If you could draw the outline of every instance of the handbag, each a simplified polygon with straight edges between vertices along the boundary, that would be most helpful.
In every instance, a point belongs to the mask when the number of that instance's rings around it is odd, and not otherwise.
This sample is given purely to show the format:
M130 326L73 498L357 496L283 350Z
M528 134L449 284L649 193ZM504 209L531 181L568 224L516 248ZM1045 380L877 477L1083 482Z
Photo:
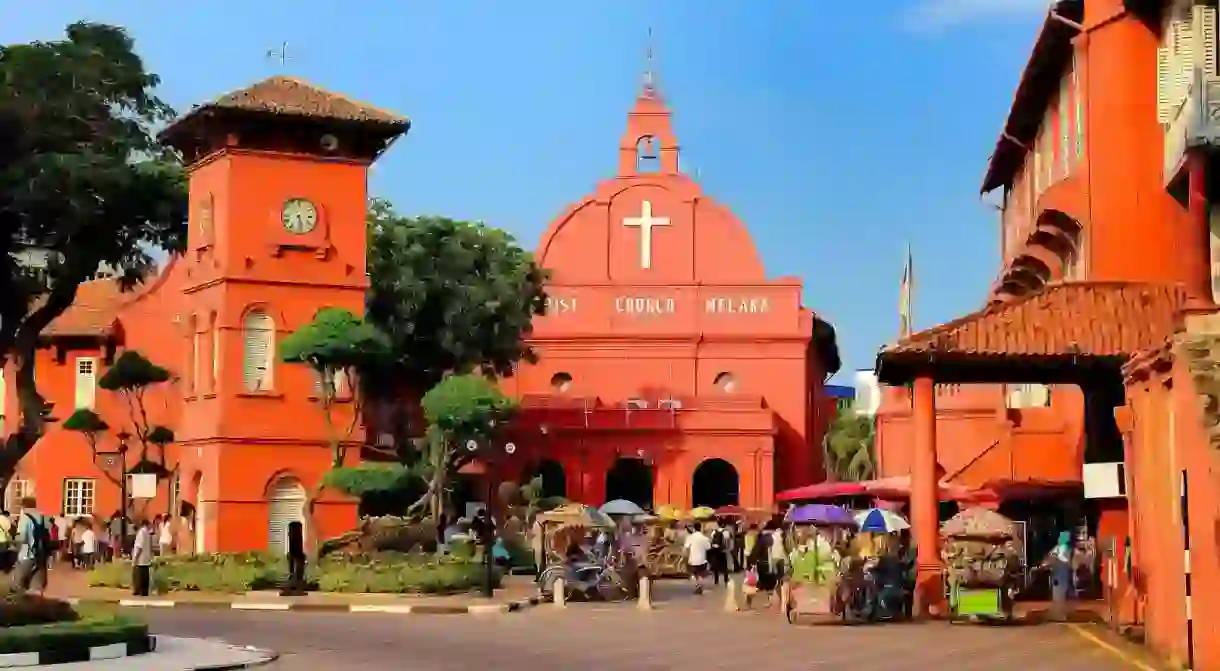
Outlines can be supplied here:
M756 587L758 584L758 576L757 569L752 568L747 571L745 578L745 585L752 587Z

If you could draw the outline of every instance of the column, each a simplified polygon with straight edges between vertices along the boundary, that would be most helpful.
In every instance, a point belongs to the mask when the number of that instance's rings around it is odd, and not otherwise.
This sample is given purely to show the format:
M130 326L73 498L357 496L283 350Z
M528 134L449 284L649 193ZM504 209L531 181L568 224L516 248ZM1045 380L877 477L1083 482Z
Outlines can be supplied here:
M1203 152L1191 149L1188 158L1188 211L1185 229L1182 236L1181 259L1188 299L1187 306L1192 309L1207 310L1214 308L1211 273L1211 238L1208 197L1206 185L1207 173L1207 157Z
M917 617L927 616L932 605L942 602L944 592L939 545L939 485L937 481L937 464L934 380L926 376L915 379L912 390L913 438L914 448L910 499L912 534L916 547L915 613Z

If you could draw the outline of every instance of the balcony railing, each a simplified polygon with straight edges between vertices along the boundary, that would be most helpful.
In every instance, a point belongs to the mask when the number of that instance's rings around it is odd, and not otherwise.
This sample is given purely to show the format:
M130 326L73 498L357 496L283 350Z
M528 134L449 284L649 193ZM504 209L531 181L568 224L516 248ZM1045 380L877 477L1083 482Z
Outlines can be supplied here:
M1201 69L1196 69L1185 97L1176 109L1165 127L1163 177L1165 184L1171 183L1178 177L1187 151L1192 147L1216 144L1220 144L1220 77L1204 74Z

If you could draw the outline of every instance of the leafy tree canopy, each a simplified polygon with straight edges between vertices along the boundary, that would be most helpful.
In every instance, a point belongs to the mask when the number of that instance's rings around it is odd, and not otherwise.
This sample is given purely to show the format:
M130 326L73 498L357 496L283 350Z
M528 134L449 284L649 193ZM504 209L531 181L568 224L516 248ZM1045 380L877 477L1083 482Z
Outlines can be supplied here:
M81 283L93 277L102 264L117 270L125 287L130 287L154 267L151 250L182 251L186 236L186 182L178 158L156 142L155 129L173 116L173 110L153 93L159 78L146 70L129 36L119 27L77 22L68 26L64 40L0 46L0 143L5 151L0 151L0 364L14 356L19 364L15 378L22 421L0 452L0 480L6 479L45 430L47 408L35 385L34 353L43 330L71 306ZM45 268L30 263L31 254L46 255Z
M839 412L830 424L825 440L825 450L827 475L839 481L862 481L873 477L875 466L874 453L875 431L875 421L873 417L857 413L854 409L848 408Z
M424 414L430 428L438 431L448 439L468 439L488 436L500 422L507 420L517 410L515 401L507 397L487 378L478 374L448 376L425 394L421 402Z
M372 284L367 301L367 318L388 336L392 352L391 384L404 384L418 394L430 389L449 374L476 371L491 375L510 375L517 361L533 357L522 338L529 332L533 317L545 310L544 272L509 233L484 225L438 217L401 217L384 201L374 201L369 207L369 242L368 269Z
M170 371L152 362L135 350L126 350L116 359L114 363L98 381L98 386L102 389L114 392L139 390L168 381L171 377Z
M374 327L348 311L336 308L323 308L316 314L314 319L285 338L280 345L282 359L287 362L306 363L316 370L352 368L366 363L375 363L383 359L390 352L387 338Z
M85 408L78 409L63 422L62 427L66 430L86 434L103 432L109 430L109 426L95 411Z

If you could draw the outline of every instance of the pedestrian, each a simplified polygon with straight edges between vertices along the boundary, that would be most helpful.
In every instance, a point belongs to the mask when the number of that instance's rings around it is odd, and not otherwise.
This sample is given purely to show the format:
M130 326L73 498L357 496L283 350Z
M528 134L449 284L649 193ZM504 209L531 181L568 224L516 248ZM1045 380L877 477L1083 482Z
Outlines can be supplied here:
M718 586L723 575L725 585L729 584L728 571L727 543L726 539L727 531L721 528L713 528L709 539L708 564L713 577L713 584Z
M10 514L6 509L0 512L0 571L7 573L12 571L16 562L16 549L13 534L13 523Z
M305 578L306 564L306 554L304 548L304 541L303 524L299 521L291 521L288 526L287 558L289 573L288 582L281 591L282 596L304 596L306 592L306 582Z
M17 535L18 551L17 564L13 578L13 586L16 591L23 592L35 588L41 595L46 590L48 578L48 569L54 553L54 547L51 540L51 520L37 510L37 503L35 497L24 497L21 502L22 510L18 523Z
M132 558L133 566L132 583L133 595L143 597L149 597L151 577L151 567L153 559L153 543L151 527L147 519L142 519L139 523L132 550Z
M1055 621L1065 621L1067 614L1067 600L1072 581L1072 537L1070 532L1064 531L1059 535L1057 544L1048 555L1041 566L1049 570L1052 599L1050 618Z
M85 519L82 523L82 528L79 557L80 567L85 570L91 570L95 563L97 555L98 545L98 541L92 520Z
M163 557L171 555L173 550L173 542L174 540L173 527L170 516L167 515L162 519L158 533L158 554Z
M698 595L703 593L702 579L708 573L708 553L711 548L711 541L702 531L700 524L696 523L683 541L683 546L686 553L687 567L694 586L694 593Z

